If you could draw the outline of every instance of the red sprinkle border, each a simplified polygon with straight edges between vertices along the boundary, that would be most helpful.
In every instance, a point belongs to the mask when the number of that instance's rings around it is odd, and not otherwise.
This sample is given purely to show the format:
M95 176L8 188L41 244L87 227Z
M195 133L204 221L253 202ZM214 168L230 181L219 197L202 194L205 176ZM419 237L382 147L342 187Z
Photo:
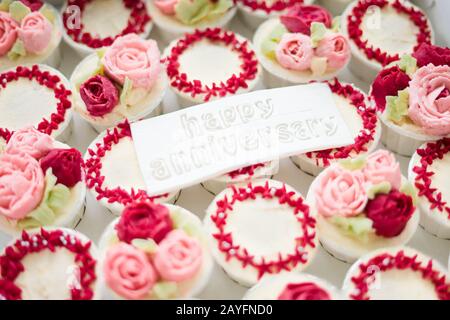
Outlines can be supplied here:
M217 211L210 217L218 231L212 235L218 242L218 249L226 256L226 260L235 259L241 262L243 268L250 266L258 270L258 279L267 273L271 274L280 272L284 270L289 271L296 267L299 263L304 264L307 262L308 254L305 248L307 247L316 248L315 242L316 234L315 230L316 220L310 215L309 208L305 203L301 196L295 197L296 193L293 191L287 191L285 184L280 188L270 187L267 180L264 186L253 186L250 182L245 188L238 188L233 185L231 187L233 194L230 201L226 195L222 200L216 201ZM293 208L293 212L301 226L303 233L300 237L296 238L297 246L294 252L283 257L280 252L277 259L270 261L266 261L264 257L260 259L255 258L246 248L234 243L232 233L225 231L228 216L233 209L233 206L236 201L245 201L249 199L256 199L257 196L266 199L278 198L280 204L286 204Z
M305 2L302 0L278 0L269 4L266 1L262 0L236 0L241 3L246 7L250 8L254 11L258 10L262 10L266 12L266 13L270 13L273 11L282 11L293 5L298 4L302 4Z
M226 174L229 176L233 179L241 175L245 175L252 176L255 174L255 170L262 167L266 167L264 163L258 163L253 165L252 165L235 170L228 173Z

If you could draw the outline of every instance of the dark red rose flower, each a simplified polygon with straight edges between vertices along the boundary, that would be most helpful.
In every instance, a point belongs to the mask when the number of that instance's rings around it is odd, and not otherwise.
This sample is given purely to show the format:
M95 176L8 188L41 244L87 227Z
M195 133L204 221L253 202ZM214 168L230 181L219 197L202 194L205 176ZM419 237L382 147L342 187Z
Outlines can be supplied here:
M134 239L152 239L158 244L173 228L169 212L166 206L145 201L142 202L136 202L129 205L125 208L116 227L119 239L124 242L129 243Z
M366 207L366 216L373 221L373 227L376 231L377 235L389 238L397 236L403 231L407 223L412 216L415 210L412 197L397 190L393 190L387 194L378 194L374 199L369 201Z
M324 8L319 6L313 5L306 5L298 4L289 8L286 14L283 15L279 18L283 25L287 28L289 32L298 33L302 33L310 36L310 27L313 22L320 22L324 24L327 28L330 28L332 23L332 15Z
M397 66L385 69L380 72L375 79L372 85L372 95L375 100L377 107L380 111L384 111L386 104L386 96L396 96L400 90L402 90L408 87L410 79L410 77Z
M43 5L43 2L39 0L21 0L21 2L25 5L30 8L31 11L39 11Z
M45 172L50 168L52 169L53 175L55 175L57 179L57 183L63 184L69 188L71 188L75 185L82 180L82 155L77 149L72 148L70 149L53 149L44 157L40 161L41 168Z
M430 64L430 63L436 66L443 65L450 65L450 48L431 45L426 43L422 43L416 51L412 55L417 61L418 66L421 67Z
M118 103L119 96L119 92L113 83L109 79L101 75L97 75L92 77L82 84L80 88L80 95L86 106L87 110L91 115L96 117L100 117L111 112Z
M279 294L278 300L331 300L329 293L315 284L311 282L307 282L303 283L292 283L288 284L280 295Z

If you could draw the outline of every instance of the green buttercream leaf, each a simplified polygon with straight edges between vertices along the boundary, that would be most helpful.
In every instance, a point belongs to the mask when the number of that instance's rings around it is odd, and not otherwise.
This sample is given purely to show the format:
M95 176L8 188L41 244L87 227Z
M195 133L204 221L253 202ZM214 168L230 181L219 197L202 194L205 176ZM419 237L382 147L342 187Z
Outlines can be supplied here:
M406 54L402 56L400 61L399 62L399 68L410 76L410 77L416 72L417 68L417 60L413 57L410 55Z
M289 31L282 24L278 24L272 31L267 38L263 41L261 45L261 49L262 53L270 59L275 60L276 56L275 52L279 42L280 42L283 35Z
M354 171L355 170L359 170L363 168L365 166L366 162L366 158L364 156L360 156L356 158L351 158L340 160L339 163L342 167L348 170Z
M200 231L197 225L194 224L180 212L174 209L171 213L171 217L174 228L183 230L186 234L192 237L197 237L200 235Z
M31 9L20 1L13 1L9 6L9 10L11 17L15 20L19 22L27 15L31 13Z
M414 204L418 204L417 203L418 198L417 191L413 185L409 181L404 183L403 183L400 189L401 192L408 195L412 197L413 201Z
M310 29L311 33L311 38L312 44L314 48L317 47L318 43L323 39L327 31L327 30L326 26L322 23L317 22L313 22L311 25Z
M55 211L58 211L64 207L71 194L70 189L66 186L62 184L58 184L54 186L54 187L50 192L47 202L49 207Z
M178 20L185 24L189 25L194 24L207 17L209 13L212 8L208 0L180 0L175 7L175 15Z
M368 235L374 231L372 227L373 222L368 218L362 215L354 217L345 217L335 216L329 219L330 221L341 229L345 234L364 240L366 239Z
M97 48L96 52L98 59L101 61L105 55L107 50L107 48L103 47L98 49Z
M101 59L98 59L97 63L95 66L95 68L91 69L87 68L86 70L83 70L77 74L73 81L78 91L82 84L92 77L98 75L104 75L104 67L101 61ZM96 51L97 53L98 55L98 51Z
M367 190L367 194L369 199L374 199L377 194L386 194L390 192L392 188L391 184L388 182L386 181L372 186Z
M127 77L126 76L124 83L122 91L120 97L120 102L122 105L126 105L126 99L128 94L132 89L132 85L133 87L132 81Z
M403 123L404 119L408 114L409 98L409 93L407 88L398 92L398 96L387 96L386 101L386 109L388 118L392 121L396 123Z
M155 284L152 289L152 296L157 299L164 300L177 297L178 289L177 283L173 282L166 282L162 281Z
M15 60L19 59L21 57L26 56L26 50L23 41L19 39L17 39L13 46L7 54L9 59L14 61Z
M212 7L208 16L208 17L213 18L214 16L221 15L228 11L233 5L233 1L231 0L220 0L215 3L212 3Z
M55 18L54 10L51 9L49 5L45 4L40 8L39 12L45 17L53 24L55 21L56 16Z
M334 32L338 32L340 31L341 21L341 17L339 16L337 16L333 18L332 22L332 26L331 30Z
M9 11L9 7L13 0L2 0L0 3L0 11L4 11L8 12Z
M152 239L133 239L131 243L133 246L147 253L153 254L154 253L155 253L158 247L158 246L154 240Z

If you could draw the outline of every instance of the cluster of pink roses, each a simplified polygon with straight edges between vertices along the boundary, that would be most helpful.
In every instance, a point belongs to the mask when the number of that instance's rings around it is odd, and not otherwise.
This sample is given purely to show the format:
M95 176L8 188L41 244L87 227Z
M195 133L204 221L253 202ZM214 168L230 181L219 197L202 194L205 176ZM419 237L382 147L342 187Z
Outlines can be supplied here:
M304 282L302 283L292 283L288 284L278 297L278 300L332 300L328 292L314 283L312 282Z
M126 207L116 227L118 237L121 242L108 249L105 259L104 266L105 281L112 290L121 296L128 299L141 299L147 296L151 296L151 290L159 279L171 282L179 282L193 278L200 269L202 264L202 249L197 240L187 235L183 230L173 229L169 211L165 206L146 201L133 203ZM158 244L155 252L150 254L129 244L135 239L152 239Z

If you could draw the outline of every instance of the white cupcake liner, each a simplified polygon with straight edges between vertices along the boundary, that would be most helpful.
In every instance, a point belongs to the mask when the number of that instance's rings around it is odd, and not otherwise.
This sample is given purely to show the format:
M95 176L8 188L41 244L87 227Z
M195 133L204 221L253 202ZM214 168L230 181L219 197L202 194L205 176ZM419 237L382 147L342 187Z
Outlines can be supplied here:
M333 16L337 16L341 14L345 9L353 0L319 0L318 4L324 7L329 10L332 14Z

